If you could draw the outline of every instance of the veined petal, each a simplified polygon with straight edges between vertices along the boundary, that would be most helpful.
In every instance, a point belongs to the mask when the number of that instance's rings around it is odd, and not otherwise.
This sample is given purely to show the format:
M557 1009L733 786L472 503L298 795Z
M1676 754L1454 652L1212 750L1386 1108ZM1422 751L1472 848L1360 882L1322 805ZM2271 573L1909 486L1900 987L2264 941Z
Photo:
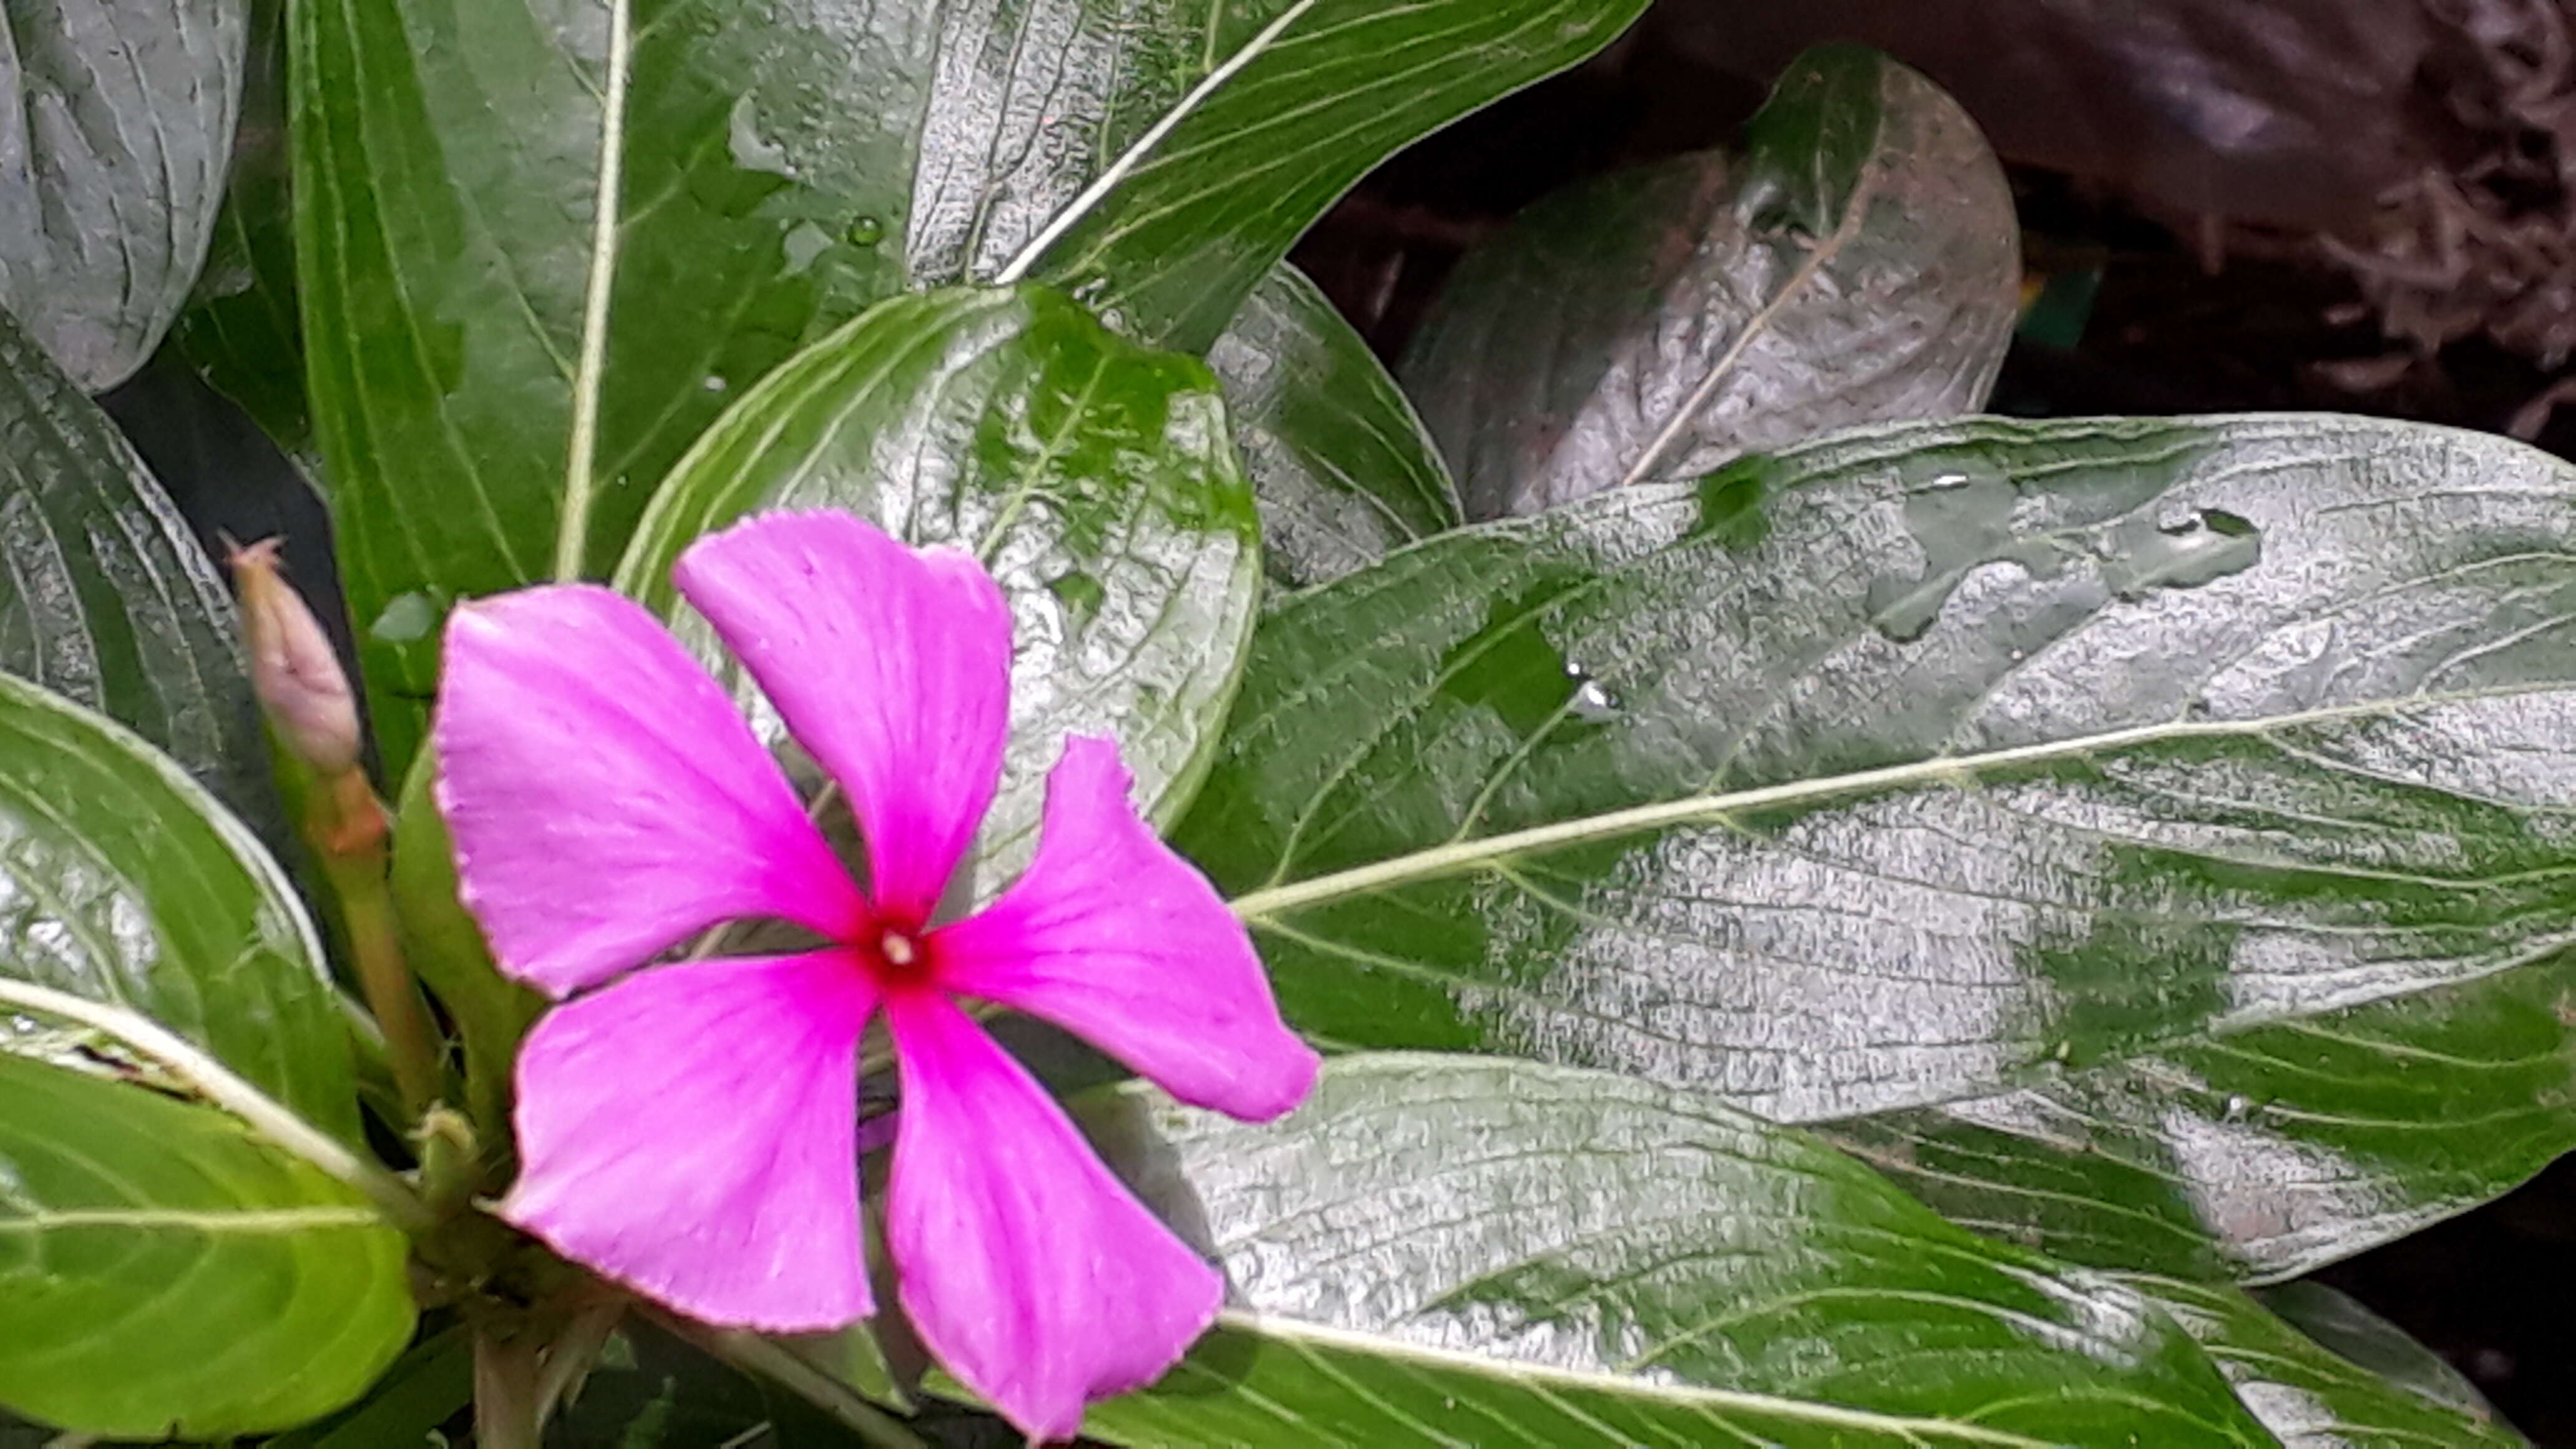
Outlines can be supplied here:
M1008 725L1011 618L999 588L974 558L949 549L913 549L853 515L830 512L768 514L697 541L674 566L677 585L757 679L795 736L848 792L868 846L871 894L884 916L915 926L929 918L989 805L998 782Z
M939 930L929 942L936 983L942 990L978 997L1054 1022L1104 1050L1183 1101L1255 1122L1274 1119L1304 1099L1318 1071L1318 1056L1284 1025L1249 935L1200 874L1154 835L1129 800L1130 778L1110 740L1074 736L1049 777L1039 848L1028 871L985 911Z
M710 960L649 969L548 1013L529 1036L518 1059L516 1126L522 1169L499 1214L570 1258L704 1322L772 1331L818 1331L851 1323L874 1310L863 1264L856 1149L856 1052L873 1001L862 972L845 956L819 954Z
M867 918L858 890L724 693L647 612L622 596L589 585L534 588L460 607L447 626L443 689L433 730L440 771L438 802L456 843L462 899L484 927L503 970L559 997L627 970L695 931L735 917L775 916L839 937Z
M952 1374L1035 1440L1062 1440L1079 1431L1085 1403L1140 1387L1162 1375L1213 1320L1222 1299L1222 1278L1108 1172L1060 1109L1024 1069L953 1004L929 992L910 992L886 1001L904 1091L888 1201L888 1232L904 1307L924 1343Z

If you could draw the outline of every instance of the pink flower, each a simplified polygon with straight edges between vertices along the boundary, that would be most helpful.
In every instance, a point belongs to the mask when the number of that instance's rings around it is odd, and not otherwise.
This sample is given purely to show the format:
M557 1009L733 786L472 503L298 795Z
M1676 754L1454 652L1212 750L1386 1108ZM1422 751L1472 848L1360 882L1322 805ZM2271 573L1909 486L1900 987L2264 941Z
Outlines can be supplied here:
M1250 941L1203 877L1159 841L1128 801L1130 780L1109 740L1072 737L1049 778L1039 847L1026 873L980 914L940 924L934 913L997 788L1006 736L1012 621L994 580L967 554L909 548L850 515L770 514L698 542L674 577L852 802L867 843L870 885L853 882L721 689L640 606L595 586L539 587L459 609L449 626L435 739L465 898L508 973L562 999L528 1038L516 1067L521 1175L500 1212L569 1257L709 1323L783 1331L830 1329L870 1315L856 1172L856 1060L863 1028L882 1011L897 1054L902 1097L886 1220L903 1305L926 1344L959 1378L1035 1438L1071 1437L1086 1403L1155 1380L1213 1320L1222 1279L1101 1165L1051 1097L954 1002L964 996L1028 1013L1076 1032L1183 1101L1254 1121L1278 1117L1305 1097L1318 1062L1282 1023ZM791 921L830 943L804 954L698 960L621 974L715 924L752 917Z

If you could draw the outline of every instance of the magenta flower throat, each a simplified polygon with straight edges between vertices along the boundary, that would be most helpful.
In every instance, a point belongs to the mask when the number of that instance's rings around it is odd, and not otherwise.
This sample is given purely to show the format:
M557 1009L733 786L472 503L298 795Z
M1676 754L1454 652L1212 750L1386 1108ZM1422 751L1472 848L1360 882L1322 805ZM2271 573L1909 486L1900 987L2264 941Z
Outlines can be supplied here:
M868 886L846 872L722 689L641 606L596 586L539 587L458 609L447 630L445 689L433 729L464 895L505 972L561 1000L527 1039L516 1067L521 1174L500 1213L572 1259L707 1323L783 1331L834 1329L874 1312L861 1246L855 1078L862 1031L881 1012L897 1053L901 1106L884 1217L901 1303L929 1348L964 1382L1036 1438L1071 1437L1087 1402L1143 1385L1166 1370L1215 1317L1222 1279L1107 1172L1051 1097L957 1003L967 997L1044 1018L1081 1036L1185 1102L1253 1121L1273 1119L1303 1100L1318 1062L1283 1025L1249 939L1206 881L1139 818L1113 742L1073 736L1049 777L1038 848L1028 870L983 912L946 922L934 913L994 796L1006 742L1012 622L999 588L962 552L913 549L844 513L768 514L696 543L673 576L851 802L867 844ZM724 921L791 921L831 943L803 953L639 965Z

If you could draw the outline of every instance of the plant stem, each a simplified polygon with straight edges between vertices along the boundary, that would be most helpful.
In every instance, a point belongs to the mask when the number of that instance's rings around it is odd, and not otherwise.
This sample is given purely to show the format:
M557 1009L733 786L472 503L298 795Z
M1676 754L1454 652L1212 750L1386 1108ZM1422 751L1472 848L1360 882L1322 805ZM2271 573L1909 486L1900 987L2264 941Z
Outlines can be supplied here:
M415 1121L442 1094L443 1078L434 1030L424 999L406 963L394 906L384 869L385 857L380 845L371 859L342 857L328 859L325 867L340 898L355 972L369 1008L384 1034L389 1061L399 1093Z
M543 1425L538 1397L538 1364L533 1340L523 1335L503 1336L489 1325L476 1328L474 1344L475 1441L478 1449L541 1449Z
M648 1309L649 1316L667 1330L729 1364L777 1383L827 1413L866 1442L887 1449L929 1449L925 1442L893 1417L844 1384L780 1344L754 1333L713 1329L672 1314Z
M27 982L0 980L0 1002L40 1015L84 1025L116 1039L159 1064L209 1102L235 1115L268 1140L370 1198L398 1225L411 1232L426 1231L435 1220L418 1196L394 1174L364 1158L314 1127L185 1039L132 1012Z

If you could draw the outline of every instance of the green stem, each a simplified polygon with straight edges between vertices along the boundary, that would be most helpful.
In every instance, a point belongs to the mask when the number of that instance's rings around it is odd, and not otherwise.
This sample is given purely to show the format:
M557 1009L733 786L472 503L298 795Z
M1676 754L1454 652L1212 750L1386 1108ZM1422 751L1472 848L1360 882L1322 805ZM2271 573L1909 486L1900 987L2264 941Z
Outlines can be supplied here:
M475 1439L477 1449L542 1449L542 1421L538 1397L538 1369L536 1352L531 1339L517 1333L506 1337L491 1326L477 1328L474 1339Z
M368 1006L384 1035L390 1065L403 1102L415 1121L441 1095L444 1081L435 1031L424 998L406 962L397 913L386 875L386 857L381 847L363 854L325 857L325 872L339 898L355 973Z
M372 1199L397 1225L417 1234L434 1225L434 1218L417 1195L393 1173L364 1158L313 1126L189 1042L148 1019L125 1010L27 982L0 980L0 1002L35 1014L87 1026L117 1040L159 1064L204 1099L241 1119L269 1141Z

